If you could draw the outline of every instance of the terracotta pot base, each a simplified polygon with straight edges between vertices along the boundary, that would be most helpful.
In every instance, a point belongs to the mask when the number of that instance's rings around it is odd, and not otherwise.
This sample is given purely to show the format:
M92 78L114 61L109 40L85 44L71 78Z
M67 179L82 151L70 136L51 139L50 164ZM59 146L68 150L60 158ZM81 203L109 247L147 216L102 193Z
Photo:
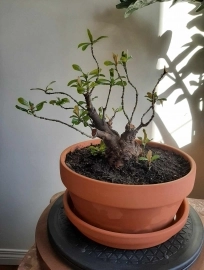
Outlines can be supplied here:
M64 195L63 201L65 212L70 221L79 229L79 231L89 238L98 243L111 247L115 248L128 249L142 249L152 247L160 244L166 241L182 229L185 224L188 217L189 207L187 199L185 198L177 212L176 217L172 225L162 230L154 232L137 234L133 234L119 233L106 230L95 227L85 222L77 216L74 212L74 207L68 192L67 190Z

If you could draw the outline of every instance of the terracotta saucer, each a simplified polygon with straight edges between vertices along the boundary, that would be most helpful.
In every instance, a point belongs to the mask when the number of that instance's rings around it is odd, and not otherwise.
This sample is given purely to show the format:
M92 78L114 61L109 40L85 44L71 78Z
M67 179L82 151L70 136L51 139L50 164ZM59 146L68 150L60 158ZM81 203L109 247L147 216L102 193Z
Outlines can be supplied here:
M95 227L85 222L77 216L74 212L74 207L68 192L67 190L64 195L63 201L64 207L65 212L70 221L77 227L80 232L89 238L96 242L110 247L124 249L142 249L152 247L160 244L166 241L181 230L185 224L187 220L189 212L189 205L187 199L184 199L176 215L176 217L172 225L162 230L154 232L138 234L130 234L120 233L109 231Z

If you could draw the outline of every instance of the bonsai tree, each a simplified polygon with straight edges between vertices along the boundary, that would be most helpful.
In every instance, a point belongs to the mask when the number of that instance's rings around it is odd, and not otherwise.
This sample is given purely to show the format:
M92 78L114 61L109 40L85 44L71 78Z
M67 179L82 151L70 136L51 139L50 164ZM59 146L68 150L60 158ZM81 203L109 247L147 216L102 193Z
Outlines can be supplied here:
M104 64L109 67L109 76L104 76L94 53L94 47L96 43L102 39L106 38L106 36L101 36L94 40L90 30L87 30L89 41L81 43L77 46L84 51L89 47L93 59L96 65L96 69L85 73L80 66L76 64L72 65L73 69L77 71L79 75L68 83L68 87L75 88L79 96L79 100L76 100L71 94L63 92L57 92L53 91L52 85L56 81L52 81L45 89L41 88L32 88L31 90L41 91L48 95L59 95L63 97L58 97L49 101L42 101L36 105L30 101L27 101L21 97L17 100L22 106L16 105L16 108L29 114L37 118L57 122L63 124L75 130L88 137L93 138L97 137L101 139L103 143L98 150L104 151L110 165L117 168L123 166L125 162L134 157L137 159L141 152L141 148L135 140L138 131L148 126L153 119L155 114L155 106L156 102L163 104L164 98L160 98L157 94L156 88L167 72L165 68L152 91L147 93L145 97L150 104L148 109L142 115L138 126L134 126L133 119L138 103L139 92L135 86L131 81L129 77L127 64L131 57L128 53L123 51L120 56L113 54L112 60L105 61ZM66 110L72 110L71 123L66 123L56 119L52 119L37 115L42 110L45 103L60 107ZM107 116L107 110L109 105L110 97L115 86L118 86L122 88L121 103L117 108L113 108L113 112L112 116ZM97 109L94 105L94 99L98 97L93 96L95 89L100 85L104 85L107 89L107 95L105 104ZM126 88L134 90L135 96L135 101L130 115L127 114L124 104L125 94ZM126 124L124 128L124 132L120 135L117 131L113 129L113 122L117 113L123 112L126 119ZM92 131L90 135L84 132L77 127L81 123ZM145 136L143 143L149 140L145 131L143 130ZM144 120L145 116L148 120ZM152 157L150 156L150 162Z
M132 13L137 10L144 7L157 2L166 2L171 0L120 0L120 3L115 6L119 9L121 9L126 8L125 17L127 17ZM173 0L172 6L176 4L176 3L183 2L188 2L194 4L199 3L199 7L195 10L198 12L201 11L204 7L204 0Z

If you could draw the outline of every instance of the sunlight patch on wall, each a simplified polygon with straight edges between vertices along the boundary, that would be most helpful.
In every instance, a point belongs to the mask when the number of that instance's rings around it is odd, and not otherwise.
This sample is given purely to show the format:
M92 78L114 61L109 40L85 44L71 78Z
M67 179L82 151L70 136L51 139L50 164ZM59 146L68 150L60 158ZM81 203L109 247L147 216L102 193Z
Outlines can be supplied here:
M160 117L160 118L165 125L168 131L171 135L178 145L178 147L182 147L190 143L191 141L192 123L192 119L189 108L188 103L186 99L180 102L175 104L176 101L179 96L184 92L180 89L178 89L172 93L168 98L169 99L165 102L164 106L158 105L156 109L157 112ZM165 143L165 138L162 138L161 134L154 128L153 136L155 141L164 141Z
M155 141L165 141L165 137L162 138L162 133L165 134L169 133L177 143L178 147L182 147L192 142L192 117L188 101L190 93L191 96L197 89L195 82L198 82L200 76L190 73L187 64L191 61L191 57L202 47L199 46L195 47L191 47L193 43L192 40L194 36L198 33L198 29L196 27L188 28L188 24L194 17L188 13L192 10L194 6L187 3L177 4L170 8L171 3L162 3L161 6L160 18L159 37L166 33L166 42L170 39L166 54L161 56L158 60L157 69L162 70L165 65L169 71L169 73L161 83L158 88L157 93L163 97L167 97L167 101L165 101L163 107L160 105L156 105L156 110L165 128L165 132L162 131L159 126L153 125L153 136ZM203 111L203 100L200 100L199 109Z

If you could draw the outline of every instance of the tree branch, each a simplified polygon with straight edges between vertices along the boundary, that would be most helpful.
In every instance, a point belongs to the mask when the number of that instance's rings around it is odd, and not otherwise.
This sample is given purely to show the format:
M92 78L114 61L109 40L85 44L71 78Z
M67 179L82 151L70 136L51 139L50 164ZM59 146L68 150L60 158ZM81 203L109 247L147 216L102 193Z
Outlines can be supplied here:
M167 73L167 71L165 67L164 66L164 70L162 74L158 80L152 92L152 100L151 105L148 109L142 116L140 125L135 129L136 134L142 127L145 127L150 124L150 123L153 119L155 114L155 103L156 101L154 100L154 96L156 89L156 88L160 82L164 77ZM150 110L152 110L152 114L149 120L145 123L144 124L143 119L145 116Z
M123 63L123 67L125 71L126 77L128 82L132 87L135 91L136 97L135 104L130 118L130 122L131 124L136 108L137 108L138 98L138 91L136 87L132 84L129 78L127 68L126 63Z
M124 104L124 97L125 91L125 87L123 84L122 89L123 87L121 99L121 104L123 112L128 121L128 124L130 122L129 118L126 112L125 113ZM117 65L115 65L115 69L117 73L119 78L120 78L121 82L123 82L123 81L117 67Z
M110 98L110 94L112 89L112 86L110 86L107 98L106 104L104 108L103 109L103 117L102 118L104 122L105 119L105 113L107 109L108 103Z
M93 46L93 42L91 42L91 53L94 60L97 66L98 74L98 76L97 76L95 81L97 81L99 77L100 69L99 64L94 54ZM93 87L90 92L91 95L95 87Z
M79 132L83 135L87 136L87 137L91 138L93 137L76 128L72 125L70 125L66 123L56 119L52 119L44 117L38 116L37 115L33 113L32 115L37 118L40 119L50 121L56 122L67 126Z
M83 106L79 104L77 100L75 99L69 94L62 92L47 92L46 90L38 88L29 89L32 91L32 90L36 90L43 91L45 94L50 95L58 94L67 96L73 100L76 104L84 110L86 110Z

